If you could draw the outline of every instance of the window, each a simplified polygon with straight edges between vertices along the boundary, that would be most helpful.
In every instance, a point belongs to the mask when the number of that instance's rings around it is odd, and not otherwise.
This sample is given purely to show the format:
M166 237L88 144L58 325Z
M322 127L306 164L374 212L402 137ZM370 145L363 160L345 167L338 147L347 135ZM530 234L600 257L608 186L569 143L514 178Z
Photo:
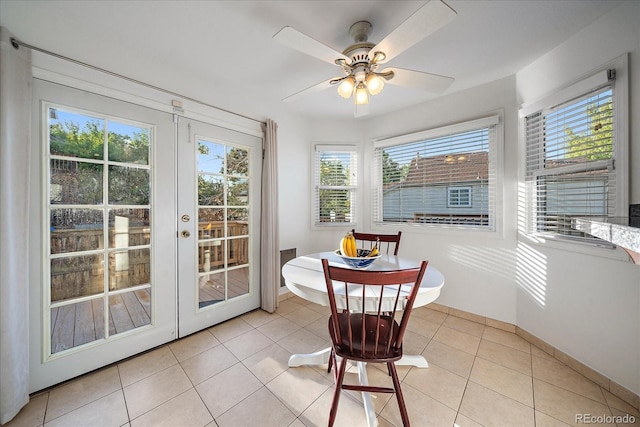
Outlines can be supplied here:
M605 70L567 89L564 101L523 113L526 150L526 210L525 229L531 234L591 241L595 238L572 228L571 220L575 217L603 217L620 215L624 208L622 191L620 168L625 169L624 162L616 162L621 144L618 133L618 112L616 106L615 70Z
M378 224L415 224L427 227L475 228L495 231L495 197L497 182L497 164L499 115L481 119L407 135L375 141L373 159L373 194L372 201L373 221Z
M448 194L447 207L472 207L471 196L471 187L450 187L448 190Z
M314 173L314 200L313 204L314 222L316 226L342 225L346 224L355 225L356 217L357 171L357 154L355 146L340 146L316 145L315 150Z

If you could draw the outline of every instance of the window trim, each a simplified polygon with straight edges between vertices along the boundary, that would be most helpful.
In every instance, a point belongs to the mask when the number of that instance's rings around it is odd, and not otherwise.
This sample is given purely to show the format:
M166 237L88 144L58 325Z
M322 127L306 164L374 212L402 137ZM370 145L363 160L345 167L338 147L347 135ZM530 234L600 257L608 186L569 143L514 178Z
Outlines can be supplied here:
M361 201L361 177L359 172L361 163L361 155L358 144L348 142L344 143L314 143L311 158L311 184L312 188L310 204L311 216L310 220L312 229L319 230L324 230L328 228L352 228L357 227ZM318 196L319 187L316 181L317 173L316 174L317 157L320 152L340 152L351 153L356 156L355 164L356 168L356 185L346 186L345 189L349 189L353 191L353 195L352 199L355 203L355 206L351 208L353 213L350 222L319 222L319 206L316 200Z
M519 179L521 186L519 201L518 232L534 243L543 244L550 243L566 250L575 250L581 252L586 248L587 252L594 248L603 248L610 249L615 246L598 239L589 240L566 235L547 233L541 233L528 228L532 213L528 205L528 198L526 192L526 159L527 151L526 128L526 118L537 112L541 112L570 101L608 83L608 70L614 69L616 73L613 88L613 107L616 112L616 119L614 125L615 140L613 154L616 167L616 199L615 216L627 216L629 203L629 176L630 172L629 155L629 111L628 54L624 54L606 63L566 85L548 93L537 100L529 103L522 104L518 112L519 124L519 142L521 148L519 174Z
M385 222L379 221L383 204L379 202L382 192L380 181L381 175L380 165L372 164L371 171L371 182L369 203L371 214L369 218L371 230L383 230L387 228L406 229L412 232L436 233L440 232L448 234L476 232L501 239L504 235L504 204L503 200L504 164L504 109L496 109L467 120L463 120L411 133L387 137L371 138L372 146L369 159L374 164L375 150L381 148L429 139L434 139L453 134L476 130L485 127L495 126L495 139L490 147L489 158L493 163L494 173L494 182L489 191L493 191L493 205L488 207L493 217L492 225L484 227L478 227L443 224L432 224L426 223L414 224L403 222Z

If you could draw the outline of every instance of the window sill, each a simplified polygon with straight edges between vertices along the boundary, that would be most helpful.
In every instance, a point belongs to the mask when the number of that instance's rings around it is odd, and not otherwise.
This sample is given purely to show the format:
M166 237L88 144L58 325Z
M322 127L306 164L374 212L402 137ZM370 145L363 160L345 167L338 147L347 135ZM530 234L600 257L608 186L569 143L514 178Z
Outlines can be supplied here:
M503 233L497 229L481 228L472 228L474 227L464 228L451 226L441 225L409 224L405 223L388 223L384 224L372 224L371 227L372 232L389 233L396 233L401 230L404 233L457 237L474 236L492 239L503 239Z
M572 241L560 238L551 238L547 236L535 235L531 235L520 232L518 234L518 241L536 246L587 255L619 261L630 262L629 256L623 249L604 241L599 243L595 242L591 243L587 242Z

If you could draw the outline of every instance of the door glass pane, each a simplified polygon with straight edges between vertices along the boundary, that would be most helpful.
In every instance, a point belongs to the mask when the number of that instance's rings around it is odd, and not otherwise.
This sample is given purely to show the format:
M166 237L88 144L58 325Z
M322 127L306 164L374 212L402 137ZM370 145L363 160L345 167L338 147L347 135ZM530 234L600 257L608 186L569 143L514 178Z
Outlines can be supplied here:
M103 211L98 209L64 208L52 208L50 211L50 236L51 254L55 254L73 252L90 251L104 248Z
M50 139L49 150L52 155L59 155L67 157L75 157L87 159L103 159L104 147L104 134L105 120L102 118L92 117L93 116L63 110L59 108L48 108L49 124L48 126Z
M249 267L243 267L228 271L228 285L230 297L238 296L246 294L249 292Z
M237 239L228 240L228 251L227 264L230 266L236 266L241 265L248 264L248 250L249 238L239 238Z
M204 140L198 140L198 171L201 173L211 173L222 174L224 170L225 149L224 145Z
M51 265L50 279L51 287L51 302L57 302L69 299L99 294L104 292L103 254L93 254L93 255L75 256L67 256L51 259Z
M109 335L113 335L128 331L151 323L151 316L150 318L151 309L150 288L116 294L109 296Z
M224 268L225 259L224 248L223 244L224 240L220 239L216 239L214 240L200 241L198 254L199 264L199 272L208 272L217 269Z
M55 353L75 347L97 340L105 338L104 319L104 299L103 297L85 301L51 308L50 313L51 336L52 346L51 352Z
M248 154L248 150L235 147L227 146L227 155L226 160L227 168L227 174L235 176L248 176L249 166Z
M233 236L248 235L248 209L242 208L230 208L226 211L228 216L227 221L228 236Z
M109 290L117 290L142 285L150 284L150 249L142 249L138 250L118 251L109 253Z
M109 203L121 205L145 205L149 204L149 194L150 186L148 169L137 168L116 166L109 166Z
M200 276L199 283L199 290L200 294L199 299L199 307L203 308L225 300L225 272L217 272L215 273L210 273Z
M244 206L248 205L248 179L230 177L228 185L228 204L234 206Z
M81 204L94 205L101 204L103 200L103 166L100 164L90 163L61 159L52 159L50 162L50 195L49 199L52 204Z
M109 123L108 142L108 157L110 161L121 162L146 165L149 164L150 135L151 131L149 128L144 128L120 123L113 121Z
M212 176L204 174L200 174L198 177L198 194L199 204L205 206L220 206L224 205L224 179L220 176Z
M150 245L150 209L146 208L142 209L129 208L131 209L109 209L109 246L112 248L122 248L132 246Z
M249 150L228 144L219 143L198 138L198 257L199 291L198 306L201 308L245 294L249 292L249 192L250 188L249 163Z
M45 119L48 130L49 202L48 206L50 255L49 310L51 349L52 354L73 348L151 323L151 225L150 192L152 132L149 126L132 124L91 113L83 113L66 108L49 107Z

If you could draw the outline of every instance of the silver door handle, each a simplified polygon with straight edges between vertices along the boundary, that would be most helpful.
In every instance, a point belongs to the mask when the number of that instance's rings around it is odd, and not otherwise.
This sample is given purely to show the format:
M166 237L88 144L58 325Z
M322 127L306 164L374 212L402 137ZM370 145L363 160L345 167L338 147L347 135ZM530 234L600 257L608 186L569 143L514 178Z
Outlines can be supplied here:
M186 238L190 237L190 232L186 230L184 230L181 232L181 236L184 238Z

